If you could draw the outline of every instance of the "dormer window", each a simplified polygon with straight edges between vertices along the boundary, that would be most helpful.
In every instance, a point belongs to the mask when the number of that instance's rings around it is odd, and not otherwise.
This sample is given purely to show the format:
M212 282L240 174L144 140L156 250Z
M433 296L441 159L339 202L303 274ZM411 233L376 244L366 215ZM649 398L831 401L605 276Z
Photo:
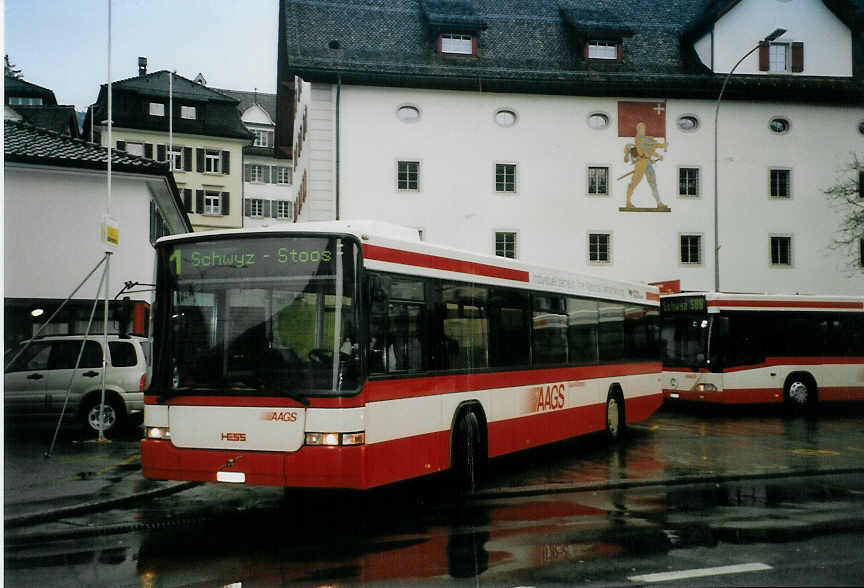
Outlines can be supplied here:
M35 106L39 106L43 105L43 99L40 97L9 97L8 102L11 105Z
M181 106L180 109L181 118L185 119L194 120L196 119L196 107L192 106Z
M609 60L619 60L621 53L621 45L620 41L601 40L589 40L586 45L586 56L588 59Z
M788 72L796 73L803 72L804 68L804 45L802 42L786 43L770 43L764 42L760 45L759 56L759 67L760 71L777 73Z
M439 53L444 54L469 55L476 55L476 45L474 35L453 33L442 33L439 37Z
M253 146L258 147L269 147L273 146L273 138L274 132L270 130L256 129L251 129L255 137L254 141Z

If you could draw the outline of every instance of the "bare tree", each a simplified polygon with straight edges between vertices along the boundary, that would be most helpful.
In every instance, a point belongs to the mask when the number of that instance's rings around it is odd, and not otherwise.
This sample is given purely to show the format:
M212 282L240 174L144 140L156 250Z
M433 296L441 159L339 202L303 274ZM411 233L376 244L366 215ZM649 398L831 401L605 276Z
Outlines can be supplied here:
M832 205L842 216L838 231L831 245L833 249L842 251L849 256L847 266L851 273L864 273L864 159L857 154L853 153L850 161L840 171L840 178L839 183L824 190Z
M4 59L4 75L10 77L17 79L22 79L22 74L21 70L11 63L8 54L5 54Z

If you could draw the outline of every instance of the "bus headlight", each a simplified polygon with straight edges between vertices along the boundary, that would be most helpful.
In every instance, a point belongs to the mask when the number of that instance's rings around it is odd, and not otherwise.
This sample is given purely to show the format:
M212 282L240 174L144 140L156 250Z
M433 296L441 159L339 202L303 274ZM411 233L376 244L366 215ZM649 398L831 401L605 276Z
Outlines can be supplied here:
M166 440L171 438L170 429L167 427L148 427L146 430L146 437L149 439Z
M701 383L696 386L696 389L700 392L714 392L718 390L715 384L709 383Z
M305 436L305 444L312 446L334 446L361 445L365 443L365 432L341 433L307 432Z

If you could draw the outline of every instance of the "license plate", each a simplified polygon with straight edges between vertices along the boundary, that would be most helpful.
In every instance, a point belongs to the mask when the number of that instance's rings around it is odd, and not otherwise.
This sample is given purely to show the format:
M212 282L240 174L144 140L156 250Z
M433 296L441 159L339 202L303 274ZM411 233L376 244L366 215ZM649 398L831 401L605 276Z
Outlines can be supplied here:
M231 472L219 471L216 476L217 482L236 483L245 483L245 473L241 472Z

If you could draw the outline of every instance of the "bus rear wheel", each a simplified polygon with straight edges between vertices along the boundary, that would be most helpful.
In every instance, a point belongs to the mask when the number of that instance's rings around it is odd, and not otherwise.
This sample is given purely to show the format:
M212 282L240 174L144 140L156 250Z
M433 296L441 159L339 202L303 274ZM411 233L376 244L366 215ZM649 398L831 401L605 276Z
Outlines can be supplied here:
M606 422L605 429L606 435L610 441L618 441L623 436L626 429L626 425L623 399L620 393L617 391L610 391L607 397L606 404L605 418Z
M802 412L813 408L816 402L816 386L814 381L807 375L792 375L787 381L785 388L785 400L788 408L797 412Z
M478 419L474 412L469 410L463 413L459 419L454 434L453 465L453 471L458 490L462 493L471 493L476 490L480 471L480 457L479 453L480 439L480 427Z

